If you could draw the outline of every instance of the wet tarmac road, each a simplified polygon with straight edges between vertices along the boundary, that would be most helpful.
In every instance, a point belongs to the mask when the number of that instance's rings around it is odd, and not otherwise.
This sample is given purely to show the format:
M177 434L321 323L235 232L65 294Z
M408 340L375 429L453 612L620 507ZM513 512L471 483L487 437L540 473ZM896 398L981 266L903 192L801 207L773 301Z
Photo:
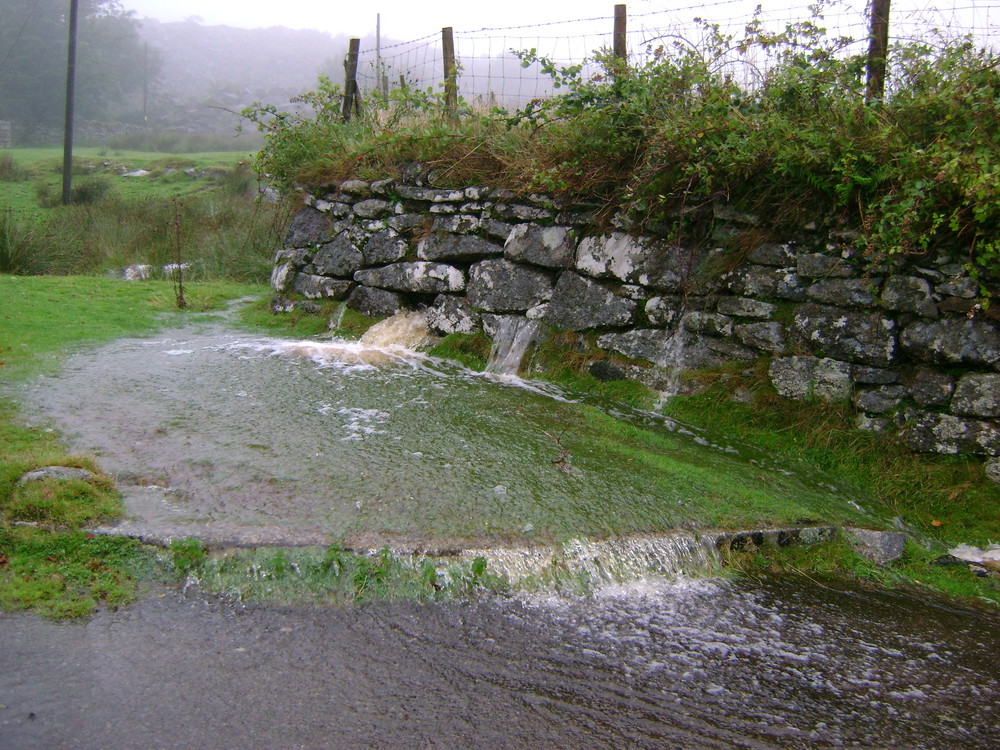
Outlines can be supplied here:
M625 748L1000 748L1000 617L939 607L905 596L775 582L751 585L705 580L677 583L637 583L581 599L552 595L446 604L389 603L342 609L237 606L171 590L155 592L129 608L80 623L51 623L26 615L0 615L0 746L7 750L75 748Z

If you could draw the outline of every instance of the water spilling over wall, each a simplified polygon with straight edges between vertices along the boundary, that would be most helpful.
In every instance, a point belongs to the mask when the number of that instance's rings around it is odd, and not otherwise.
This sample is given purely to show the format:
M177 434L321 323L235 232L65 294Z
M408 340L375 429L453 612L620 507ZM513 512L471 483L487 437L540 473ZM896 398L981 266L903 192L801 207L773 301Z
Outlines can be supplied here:
M958 257L944 254L911 262L904 258L874 274L867 265L864 238L856 233L805 226L779 241L758 241L740 258L727 259L726 238L752 235L760 219L734 213L724 206L690 217L704 228L707 241L684 248L660 235L636 236L599 226L596 206L545 196L520 196L484 187L446 189L429 186L425 174L416 172L411 181L348 181L306 201L276 258L272 282L278 294L276 309L293 309L297 298L336 298L369 315L385 317L404 309L425 309L432 331L443 334L496 328L504 316L522 316L559 329L597 333L597 344L609 353L651 363L651 367L625 365L622 371L657 388L670 389L679 347L683 349L683 366L699 368L769 357L771 381L784 397L853 400L862 429L895 430L913 450L1000 456L1000 305L985 311L977 302L978 287ZM729 263L731 272L712 271Z

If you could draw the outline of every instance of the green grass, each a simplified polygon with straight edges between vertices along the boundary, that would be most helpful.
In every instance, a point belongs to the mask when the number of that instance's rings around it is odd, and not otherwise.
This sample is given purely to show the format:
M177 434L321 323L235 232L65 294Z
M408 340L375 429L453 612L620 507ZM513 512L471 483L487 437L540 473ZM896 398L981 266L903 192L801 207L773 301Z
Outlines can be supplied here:
M78 529L120 517L122 504L109 479L101 474L92 459L67 453L57 433L42 426L24 426L14 401L0 393L0 609L27 609L53 618L85 616L99 606L117 606L133 599L137 590L135 568L142 553L138 544L129 540L105 537L92 538ZM129 282L93 277L28 277L0 276L0 318L9 324L0 327L0 384L10 385L57 366L61 356L75 347L94 344L124 336L145 334L222 307L230 299L266 291L261 287L218 282L191 285L185 292L190 306L184 312L176 311L172 286L165 282ZM28 470L51 465L85 468L95 473L95 480L45 480L18 487L17 480ZM17 526L17 522L30 522L38 527Z

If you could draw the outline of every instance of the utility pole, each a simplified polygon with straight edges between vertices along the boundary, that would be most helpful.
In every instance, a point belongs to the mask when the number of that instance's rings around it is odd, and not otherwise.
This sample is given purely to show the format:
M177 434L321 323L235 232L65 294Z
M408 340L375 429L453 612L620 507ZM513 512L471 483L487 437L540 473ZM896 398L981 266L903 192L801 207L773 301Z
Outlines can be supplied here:
M867 63L866 102L870 104L881 101L884 96L888 49L889 29L890 0L872 0L871 7L869 49Z
M614 8L613 49L614 57L623 61L627 61L627 6L624 4L616 4Z
M72 168L75 78L77 37L78 8L79 0L70 0L68 52L64 136L63 184L62 189L62 205L67 205L71 202L72 192Z

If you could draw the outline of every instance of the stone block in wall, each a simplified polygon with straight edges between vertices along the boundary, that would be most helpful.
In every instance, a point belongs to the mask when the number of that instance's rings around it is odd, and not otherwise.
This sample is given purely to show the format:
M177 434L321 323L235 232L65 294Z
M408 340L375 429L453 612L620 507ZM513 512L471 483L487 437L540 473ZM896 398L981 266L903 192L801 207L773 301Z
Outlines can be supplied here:
M502 258L495 258L476 263L471 268L467 295L469 302L473 307L496 313L523 312L550 299L553 293L553 282L549 274L541 270L516 264Z
M417 246L417 254L420 259L432 261L442 260L449 261L473 261L503 255L503 247L498 244L474 235L464 235L433 233L420 240Z
M409 249L408 243L393 229L383 229L372 234L364 244L362 250L365 265L372 266L390 264L404 259Z
M334 200L315 200L311 206L315 209L336 218L343 218L349 216L352 212L352 204Z
M513 229L513 225L509 223L490 218L484 218L481 222L481 229L489 236L506 241Z
M304 208L295 215L290 224L283 244L288 247L300 248L318 245L330 240L336 232L331 230L334 224L333 218L313 208Z
M460 213L448 216L437 216L433 221L431 228L432 232L463 234L467 234L478 230L481 222L479 217L466 213Z
M733 294L748 297L776 298L802 302L806 300L806 289L802 278L792 270L749 265L745 265L735 271L726 278L726 286Z
M311 263L306 267L307 271L323 276L349 278L364 265L365 259L362 253L354 243L347 232L341 232L332 240L320 246L313 256Z
M431 294L450 293L459 292L465 290L465 276L459 269L449 265L424 261L396 263L379 268L358 270L354 275L354 279L363 285L396 291Z
M876 303L877 281L860 278L831 278L822 279L811 285L806 290L807 298L819 303L849 307L867 308L874 307Z
M516 222L526 222L552 220L555 215L554 211L550 209L521 204L501 203L497 203L493 210L496 216L504 220Z
M420 229L425 228L429 229L431 225L431 220L427 215L416 213L403 213L392 217L387 220L389 227L398 232L410 232Z
M356 216L369 219L382 217L389 213L390 203L384 199L376 198L370 198L358 202L353 205L353 212Z
M397 196L406 200L423 201L430 203L441 202L446 200L465 201L465 196L464 191L457 191L445 189L424 187L400 184L396 186L394 191Z
M949 296L970 299L975 298L979 292L978 285L974 280L968 277L951 279L936 286L935 291L942 296Z
M724 297L719 299L716 310L720 313L728 316L761 319L767 319L774 315L777 310L777 305L750 298L742 297Z
M1000 331L992 322L979 319L947 318L932 322L914 321L903 330L901 340L902 349L916 360L941 364L964 364L974 366L1000 366Z
M798 256L796 269L799 276L810 278L845 278L857 276L857 270L853 265L843 258L821 253L806 253Z
M852 376L855 383L869 385L889 385L899 383L901 379L900 374L894 371L882 368L860 365L854 365Z
M272 270L270 280L272 288L279 293L290 291L295 279L296 273L296 264L291 262L286 262L275 266Z
M885 367L894 363L897 345L895 321L879 313L854 311L836 307L811 304L802 304L795 313L793 324L794 332L802 339L799 343L812 349L822 351L825 356L862 364Z
M471 307L465 298L453 295L439 295L432 306L426 312L427 321L432 330L445 335L456 333L470 334L475 332L481 324L480 317Z
M849 398L852 392L851 363L833 359L804 356L792 356L773 359L769 369L770 381L781 396L801 400L814 397L829 401L841 401Z
M338 186L339 192L357 196L366 197L372 193L372 188L371 183L362 180L352 179L342 183Z
M634 324L638 307L637 301L617 296L612 290L592 280L570 271L562 273L556 285L545 320L550 325L571 330L581 330L604 327L622 327Z
M693 368L716 367L729 362L749 362L759 357L759 352L730 340L716 338L705 336L699 338L695 345L691 346L685 357L684 367Z
M600 279L616 279L623 282L642 285L665 291L680 291L686 280L686 269L697 264L698 258L689 257L692 251L649 238L639 238L619 232L608 235L600 235L585 238L578 247L575 267L581 274Z
M927 318L935 318L939 317L938 307L933 298L930 284L924 279L915 276L893 275L888 277L882 291L880 303L884 309L899 312L912 313Z
M731 318L721 314L698 311L689 311L682 316L681 324L682 328L691 332L720 337L727 337L733 334L733 322Z
M903 378L903 382L914 402L919 406L928 407L946 405L951 397L955 387L955 378L947 374L924 368L906 374Z
M684 303L683 297L678 296L658 296L647 300L644 311L650 325L658 327L673 327L679 320Z
M625 332L604 334L597 339L597 346L607 351L612 351L633 359L641 359L663 367L678 368L683 365L683 350L674 334L669 333L661 329L633 329Z
M351 280L335 279L324 276L300 273L295 278L291 291L311 299L324 298L343 299L354 284Z
M981 417L1000 417L1000 374L976 373L967 373L960 378L954 392L951 402L951 413L958 415Z
M568 228L560 226L545 227L530 223L522 223L513 227L506 240L504 247L504 255L509 260L551 268L566 269L573 267L575 256L576 244L572 233Z
M755 248L748 253L747 258L749 262L761 265L780 267L796 267L796 255L791 245L772 243L766 243Z
M900 385L886 385L880 387L865 389L855 393L854 404L861 412L880 414L894 411L908 394L907 389Z
M898 436L908 447L917 452L948 454L970 454L996 456L1000 454L1000 428L994 423L958 417L948 414L907 409L904 414L905 422L899 431Z
M389 317L401 311L405 306L403 299L400 295L387 290L364 286L357 286L348 298L346 303L348 307L356 310L369 317L380 318Z
M737 325L733 326L733 332L737 340L743 344L757 350L773 353L780 353L786 349L786 340L784 326L776 322L760 322L754 323Z

